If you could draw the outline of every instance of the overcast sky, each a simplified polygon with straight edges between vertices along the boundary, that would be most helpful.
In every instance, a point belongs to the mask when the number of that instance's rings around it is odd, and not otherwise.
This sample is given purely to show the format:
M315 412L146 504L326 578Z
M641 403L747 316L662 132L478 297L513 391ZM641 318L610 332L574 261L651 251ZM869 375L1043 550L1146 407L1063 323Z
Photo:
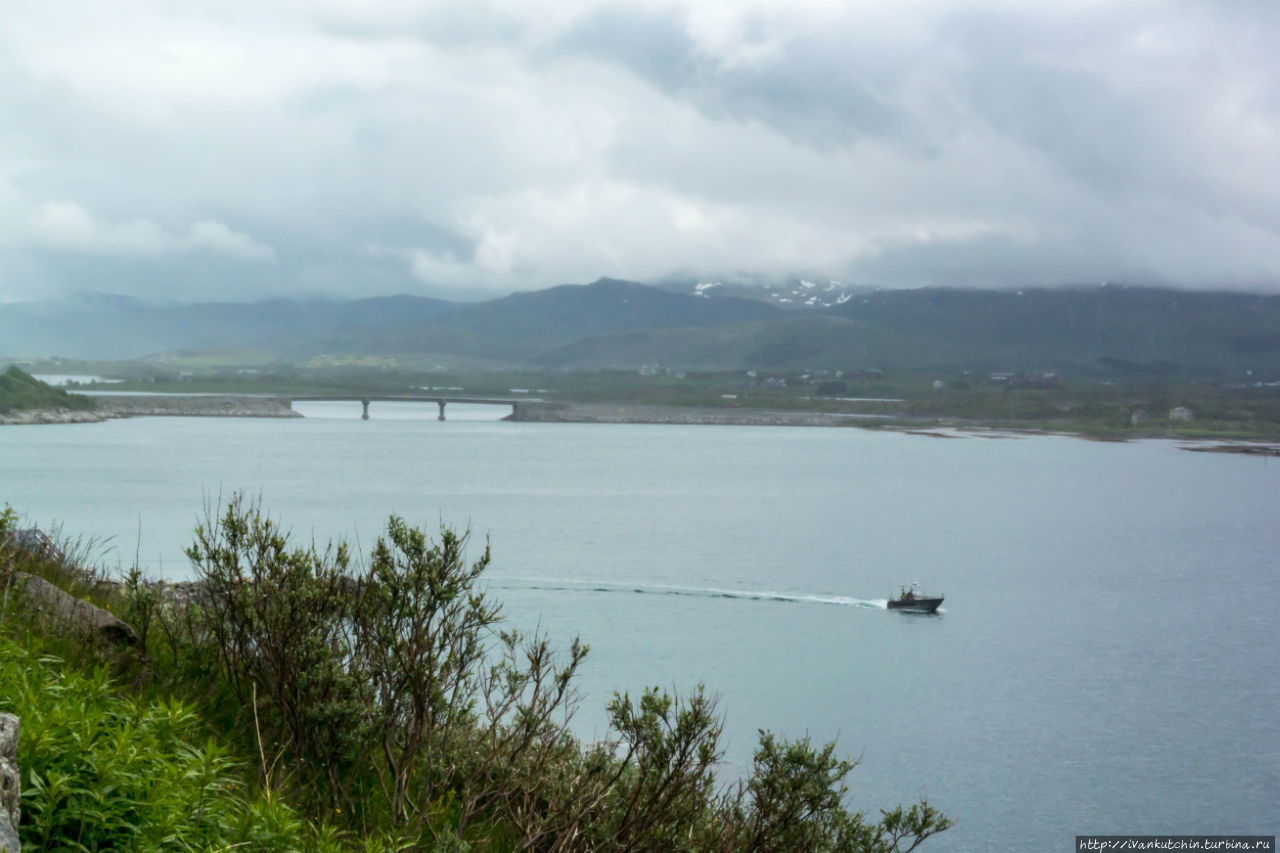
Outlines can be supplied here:
M307 294L362 295L402 292L481 297L609 276L639 280L807 277L887 287L942 285L1016 286L1105 280L1280 291L1280 2L1240 0L1210 2L975 0L685 0L681 2L334 0L6 0L0 20L0 301L95 290L185 301Z

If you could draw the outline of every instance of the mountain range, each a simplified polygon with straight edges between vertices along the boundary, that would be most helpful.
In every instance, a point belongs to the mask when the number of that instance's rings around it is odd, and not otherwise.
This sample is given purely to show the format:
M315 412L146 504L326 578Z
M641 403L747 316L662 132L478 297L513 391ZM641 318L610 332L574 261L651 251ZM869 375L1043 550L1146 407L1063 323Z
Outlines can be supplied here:
M405 295L351 300L270 300L254 303L155 304L118 296L89 293L65 302L0 304L0 356L128 360L165 352L255 350L273 358L299 361L320 354L370 354L478 360L492 365L568 369L634 368L645 364L694 369L802 369L993 370L1102 374L1181 374L1274 376L1280 374L1280 296L1225 292L1197 292L1114 285L1005 291L961 289L871 290L800 282L791 292L722 287L701 283L678 290L604 278L589 285L564 285L470 304Z

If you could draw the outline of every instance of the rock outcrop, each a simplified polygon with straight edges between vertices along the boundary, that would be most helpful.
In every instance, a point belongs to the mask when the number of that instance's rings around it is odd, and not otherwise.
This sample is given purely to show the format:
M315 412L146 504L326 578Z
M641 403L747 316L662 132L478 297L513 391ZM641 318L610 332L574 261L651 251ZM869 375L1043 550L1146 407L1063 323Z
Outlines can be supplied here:
M11 714L0 713L0 853L20 853L21 846L18 834L20 819L20 779L17 764L17 750L19 731L19 718Z
M88 637L116 644L135 644L139 639L134 629L108 611L75 597L40 577L23 572L13 572L12 589L22 600L23 604L29 611L66 625L68 629Z
M96 396L97 412L109 417L170 416L217 417L264 417L283 418L302 417L293 410L287 398L264 396L236 395L142 395L113 394Z
M111 416L95 410L40 409L38 410L25 410L0 413L0 425L63 424L100 422L106 420Z

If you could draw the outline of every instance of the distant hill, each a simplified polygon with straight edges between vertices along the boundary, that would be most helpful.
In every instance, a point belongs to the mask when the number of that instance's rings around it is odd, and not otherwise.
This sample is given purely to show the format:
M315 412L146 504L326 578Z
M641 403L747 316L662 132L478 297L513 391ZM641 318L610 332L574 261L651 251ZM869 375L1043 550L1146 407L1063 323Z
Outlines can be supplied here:
M878 292L853 299L829 310L830 314L921 339L946 342L950 350L967 354L957 360L976 367L1039 369L1092 367L1142 372L1280 370L1280 296L1219 292L1193 292L1111 285L1094 287L1011 291L954 290L939 288Z
M781 308L764 300L690 293L603 278L589 285L566 285L475 303L454 303L408 296L342 301L307 300L158 306L118 297L93 296L62 304L0 306L0 356L58 355L85 358L131 358L161 351L259 349L285 359L303 359L319 353L397 355L424 354L505 364L581 369L632 368L647 364L699 369L877 368L927 371L995 370L1111 375L1246 374L1280 376L1280 296L1113 286L1009 291L928 289L839 292L835 299L815 299L810 308Z
M456 310L423 323L403 322L377 329L362 329L333 338L328 346L367 352L444 352L522 362L534 359L542 352L592 335L648 329L711 328L777 317L780 311L766 304L746 299L701 299L635 283L602 278L590 285L562 285L539 291L520 293L486 302L460 306Z
M616 367L648 363L688 366L789 369L819 367L948 371L969 370L1042 371L1114 375L1219 374L1253 372L1280 375L1280 297L1125 287L1098 287L1005 292L938 288L864 293L817 312L792 312L772 320L713 330L663 330L594 336L540 354L535 362L562 367Z
M764 302L786 310L820 309L842 304L852 298L877 290L867 285L851 285L838 281L813 281L802 278L794 278L782 282L748 283L729 281L682 280L666 281L658 285L665 289L706 299L741 298Z
M945 362L962 354L951 350L944 341L932 341L846 319L818 314L790 314L770 320L710 329L677 329L649 330L593 336L543 353L532 359L536 364L566 368L623 368L649 364L706 369L739 370L748 368L795 369L818 367L912 367Z

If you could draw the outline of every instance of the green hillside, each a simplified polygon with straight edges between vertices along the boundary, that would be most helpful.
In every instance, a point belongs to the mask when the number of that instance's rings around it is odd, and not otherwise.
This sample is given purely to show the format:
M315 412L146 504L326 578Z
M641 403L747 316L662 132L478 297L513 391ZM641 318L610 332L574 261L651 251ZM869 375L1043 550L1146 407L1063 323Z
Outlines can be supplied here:
M87 410L95 407L92 399L82 395L74 395L53 387L36 379L15 366L11 366L4 373L0 374L0 414L23 410L54 409Z
M843 318L826 315L792 313L774 320L709 329L648 330L591 337L540 354L531 360L540 365L582 369L615 368L654 363L702 369L737 370L753 368L778 369L802 369L810 367L920 369L963 360L969 353L944 339L932 339Z
M1135 376L1280 374L1280 298L1230 293L1198 293L1136 288L1097 288L1011 292L935 289L875 292L820 313L790 312L772 320L710 329L658 329L592 336L534 355L530 361L543 365L584 369L631 366L649 363L710 369L874 368L917 371L964 371L1056 372L1077 375Z
M876 292L829 310L831 314L919 338L942 341L961 355L956 362L959 366L1017 369L1102 370L1155 374L1193 371L1224 373L1252 370L1270 373L1280 372L1280 297L1226 292L1191 292L1139 287L1106 286L1089 288L1033 289L1011 292L935 288Z
M363 329L326 341L326 349L399 353L435 352L505 360L514 364L535 360L540 353L595 335L654 329L714 328L777 317L782 313L768 304L742 299L701 299L639 284L602 278L590 285L563 285L539 291L515 294L486 302L468 305L425 323L400 323L377 329Z

